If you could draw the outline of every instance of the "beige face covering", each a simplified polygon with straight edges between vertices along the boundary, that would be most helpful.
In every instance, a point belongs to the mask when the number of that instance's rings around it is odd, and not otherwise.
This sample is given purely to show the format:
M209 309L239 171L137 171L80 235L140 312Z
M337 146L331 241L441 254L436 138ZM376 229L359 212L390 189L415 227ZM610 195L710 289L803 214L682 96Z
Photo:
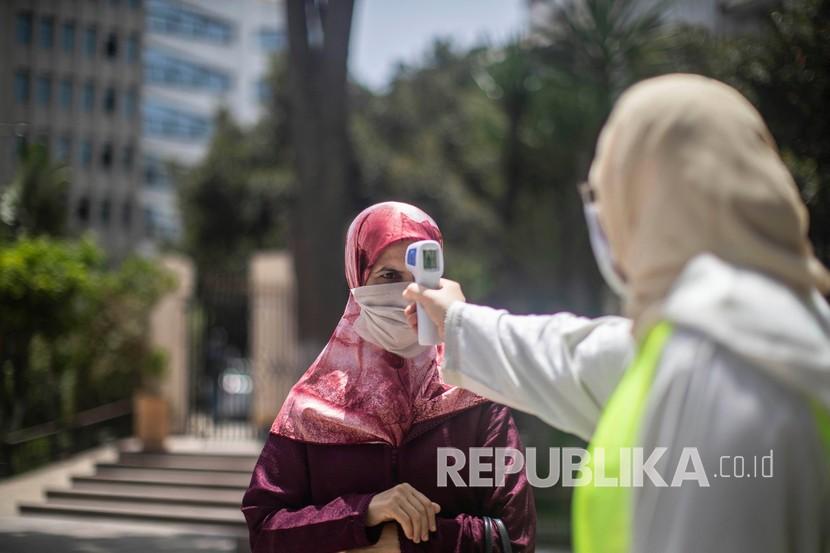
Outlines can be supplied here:
M589 180L597 193L598 214L614 255L627 281L626 314L634 319L637 335L647 331L660 317L662 302L688 261L705 251L736 265L761 271L799 290L830 291L830 275L814 255L807 237L808 215L793 180L779 156L773 140L759 113L741 94L723 83L699 76L677 74L650 79L632 87L618 101L600 137Z
M423 346L418 343L417 331L409 325L403 309L409 304L402 294L409 282L385 284L358 287L351 290L356 302L361 306L361 312L353 327L359 336L385 350L407 358L414 358L433 346Z

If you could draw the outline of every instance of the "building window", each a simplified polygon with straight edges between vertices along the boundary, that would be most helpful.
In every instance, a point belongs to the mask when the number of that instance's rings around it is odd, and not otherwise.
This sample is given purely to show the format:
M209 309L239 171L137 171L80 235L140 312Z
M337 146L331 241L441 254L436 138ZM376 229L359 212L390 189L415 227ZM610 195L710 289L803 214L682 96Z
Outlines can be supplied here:
M60 104L63 109L71 110L73 106L74 94L73 80L67 77L61 80L59 92Z
M129 228L131 224L132 220L133 204L133 200L128 198L124 203L122 207L122 220L124 227Z
M144 174L144 184L151 188L163 188L168 186L170 182L164 161L155 156L146 155L144 158L144 164L143 168Z
M90 216L90 202L88 196L82 196L79 200L76 208L76 212L78 220L84 223L88 223Z
M212 129L210 117L204 116L155 102L146 102L143 107L143 122L145 133L151 136L157 136L175 140L190 141L204 141L208 140Z
M258 80L255 84L255 92L257 101L264 104L268 102L272 96L271 91L271 87L268 79L263 78Z
M25 104L28 103L30 95L30 76L28 70L17 70L15 74L14 85L16 101L21 104Z
M122 159L124 170L128 172L132 170L134 162L134 149L132 145L128 145L124 147L123 152Z
M86 29L85 33L84 44L84 49L85 53L88 58L93 59L96 57L97 49L97 30L95 26L91 26Z
M32 37L33 17L31 13L19 13L17 17L16 25L17 39L18 44L28 46L32 44Z
M116 110L117 98L115 89L112 86L106 89L104 97L104 109L105 113L112 115Z
M117 59L118 55L118 38L117 34L113 33L109 33L105 45L105 52L106 56L109 60L113 60Z
M67 163L71 161L71 137L68 135L62 135L57 141L55 151L55 158L63 162Z
M100 218L101 222L105 224L109 224L110 220L111 210L111 202L109 199L105 199L101 202L100 209Z
M71 22L66 22L62 28L62 46L65 53L70 54L74 53L75 46L76 28L75 23Z
M113 147L111 143L105 143L101 150L100 164L103 169L108 170L112 168L114 155L113 152Z
M145 78L147 82L155 84L173 85L185 88L199 89L217 93L225 92L231 88L231 76L226 72L170 55L158 49L147 49L145 57Z
M45 108L51 104L52 84L52 79L47 75L42 75L37 78L36 87L37 104Z
M45 49L52 49L54 44L55 22L54 17L43 17L40 19L39 30L39 42L41 47Z
M134 118L136 114L137 110L138 98L137 92L135 87L131 87L126 93L124 105L125 106L124 113L126 119L130 120Z
M126 49L127 53L127 61L132 64L137 62L139 58L140 44L140 35L137 33L133 33L128 37Z
M147 25L153 32L180 35L193 39L223 44L230 42L233 34L231 24L228 22L164 0L147 0Z
M79 154L81 165L86 168L91 167L93 156L93 148L92 141L86 138L81 144Z
M84 111L89 112L94 112L95 102L95 85L93 81L87 81L84 86L83 91L83 96L82 100Z
M142 4L141 0L128 0L128 4L131 9L137 10L141 9Z
M118 9L120 6L120 0L109 0L110 7L114 9Z
M286 40L285 33L281 30L270 28L262 28L257 33L257 37L260 48L264 51L270 53L278 52L284 48L286 44Z

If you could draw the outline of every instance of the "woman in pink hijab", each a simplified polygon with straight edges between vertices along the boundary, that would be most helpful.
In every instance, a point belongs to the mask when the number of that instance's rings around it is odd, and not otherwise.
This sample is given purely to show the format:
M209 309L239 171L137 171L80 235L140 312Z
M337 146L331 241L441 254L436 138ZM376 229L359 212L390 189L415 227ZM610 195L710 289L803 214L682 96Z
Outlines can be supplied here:
M386 201L367 208L351 223L346 241L345 274L351 291L344 313L326 347L292 389L273 424L242 503L253 553L366 551L387 552L454 552L485 551L485 544L492 544L492 551L502 551L497 530L484 522L486 516L503 520L514 551L534 551L535 513L533 494L523 471L506 475L501 485L482 487L457 487L451 477L438 486L438 448L459 448L469 460L471 447L523 448L510 410L464 390L440 382L437 368L443 357L443 346L421 346L403 311L407 303L401 294L412 278L403 261L407 244L423 239L443 240L437 226L425 212L411 205ZM458 472L465 484L471 483L467 465ZM480 475L493 478L485 469Z

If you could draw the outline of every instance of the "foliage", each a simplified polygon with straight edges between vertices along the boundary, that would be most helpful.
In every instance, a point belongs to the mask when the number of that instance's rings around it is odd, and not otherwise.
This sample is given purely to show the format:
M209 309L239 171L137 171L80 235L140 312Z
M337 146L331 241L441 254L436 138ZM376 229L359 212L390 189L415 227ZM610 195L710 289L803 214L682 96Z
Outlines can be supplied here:
M292 180L283 160L271 139L267 140L271 161L265 162L263 134L269 130L268 121L257 130L244 132L225 111L217 116L216 129L209 151L204 161L194 170L185 175L179 186L180 204L185 222L185 250L193 257L199 269L212 268L235 269L243 266L252 252L258 249L281 247L285 245L284 228L285 203L289 198Z
M66 210L69 176L69 169L64 165L51 162L46 148L39 144L33 144L26 149L21 159L21 163L12 183L5 189L0 197L0 218L7 234L49 235L60 236L64 234L66 225Z
M173 285L172 277L151 262L143 259L128 259L116 270L107 269L101 252L89 241L72 242L41 237L19 239L0 248L0 323L0 430L7 430L68 415L78 410L129 396L146 371L158 372L159 358L148 343L148 318L150 310L161 295Z

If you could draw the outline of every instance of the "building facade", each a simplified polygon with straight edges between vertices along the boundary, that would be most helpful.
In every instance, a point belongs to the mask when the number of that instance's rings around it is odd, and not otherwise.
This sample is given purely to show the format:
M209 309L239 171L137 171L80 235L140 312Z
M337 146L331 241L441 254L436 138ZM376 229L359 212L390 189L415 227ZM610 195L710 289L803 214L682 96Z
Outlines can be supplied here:
M273 0L145 0L146 28L144 47L142 202L146 246L180 239L181 227L174 180L170 174L171 166L189 167L199 162L204 156L209 145L215 116L220 108L227 109L235 121L249 126L259 119L268 91L266 80L272 54L284 47L286 40L282 23L283 9L281 3Z
M53 159L62 161L71 168L71 183L67 208L69 228L78 232L90 231L102 246L117 258L132 250L142 233L140 211L141 161L141 138L142 44L145 19L142 0L5 0L0 3L0 172L0 187L7 185L13 177L21 144L37 142L47 146Z

